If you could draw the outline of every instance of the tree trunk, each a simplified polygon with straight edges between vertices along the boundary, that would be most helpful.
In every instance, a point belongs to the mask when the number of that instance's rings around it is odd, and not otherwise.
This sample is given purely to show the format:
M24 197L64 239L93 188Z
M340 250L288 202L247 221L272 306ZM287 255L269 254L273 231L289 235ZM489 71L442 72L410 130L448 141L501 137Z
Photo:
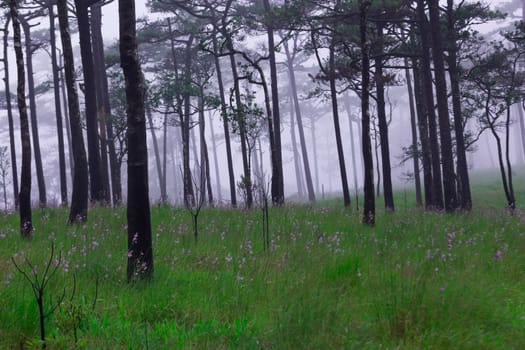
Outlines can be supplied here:
M209 155L206 140L205 130L204 105L204 91L201 85L199 100L199 126L200 140L201 162L201 167L204 167L204 176L206 180L206 188L208 196L208 205L213 207L213 197L211 181L209 159Z
M136 38L136 29L135 6L134 0L119 0L119 10L120 58L125 80L126 92L128 163L128 196L127 211L128 233L128 255L127 276L128 282L137 279L148 279L153 277L153 258L149 198L148 177L148 162L145 111L145 84L138 56Z
M416 118L416 113L414 105L414 94L413 90L411 77L408 66L409 62L407 58L405 58L404 63L407 68L405 70L405 75L406 79L409 98L409 104L410 116L411 128L413 160L413 166L415 186L416 198L416 202L418 207L422 207L421 181L420 177L419 158L420 153L418 145L417 125Z
M58 60L60 68L59 71L60 86L61 94L61 100L63 108L66 125L65 130L66 128L66 133L68 144L68 156L70 164L70 175L72 179L74 172L74 162L72 145L71 132L71 124L69 115L68 104L68 100L66 90L66 84L64 75L63 70L64 72L64 66L62 60L63 55L59 55Z
M335 59L334 44L332 39L329 52L330 78L330 93L332 105L332 110L333 116L338 158L342 185L344 204L345 207L350 207L351 202L348 185L346 169L341 134L340 130L339 115L337 97L336 85L334 68L335 64Z
M306 143L304 132L303 121L297 90L297 86L295 77L295 73L293 65L294 63L288 48L287 42L285 42L285 50L287 58L287 62L288 74L289 75L291 92L293 100L293 105L295 109L296 116L299 135L301 146L301 150L304 167L304 172L306 180L306 184L308 193L308 197L310 202L316 202L315 193L313 187L312 178L310 168L309 160Z
M432 76L429 51L430 45L430 41L429 34L430 30L425 11L424 4L424 0L418 0L417 7L420 24L422 57L422 83L424 91L425 101L429 133L430 148L432 160L432 208L439 210L443 209L443 188L441 174L441 164L438 137L438 132L436 122L436 112L434 106L434 95L432 83L433 79Z
M353 123L353 118L351 112L350 101L345 97L345 106L347 111L349 123L349 127L350 143L351 149L352 167L353 173L354 187L356 203L356 208L358 211L358 177L357 172L355 142L354 138Z
M277 69L275 54L274 32L273 25L271 22L272 11L269 0L263 0L263 3L266 15L268 16L266 26L268 39L269 61L271 77L272 105L273 111L272 111L274 131L275 158L272 164L272 202L276 205L284 205L284 182L282 158L281 133L281 129L279 105Z
M216 188L218 199L219 205L222 201L222 196L220 176L219 169L216 139L214 131L213 122L211 116L211 112L208 116L209 118L210 132L211 136L212 148L214 159L214 165L216 181Z
M297 144L295 130L295 112L294 108L292 104L290 104L290 115L291 123L290 127L292 148L294 162L294 166L298 193L299 198L302 200L304 199L304 191L301 171L300 166L300 162L299 153L297 149ZM292 101L292 97L290 100Z
M215 65L221 105L221 117L223 122L224 138L225 136L226 153L228 168L229 183L230 191L230 196L231 206L235 208L237 206L235 180L233 165L231 146L229 126L227 109L226 108L226 102L224 88L222 76L222 70L220 65L220 61L218 56L214 56ZM216 33L214 33L213 40L214 52L218 52L218 44L217 42Z
M114 171L116 157L113 139L113 132L111 122L111 109L109 103L108 85L105 66L104 47L102 32L102 11L101 13L102 1L91 5L91 27L93 51L94 67L97 90L97 104L99 120L99 128L101 164L101 173L104 190L104 198L107 204L111 203L112 193L115 197L115 189L111 190L115 186ZM108 168L108 159L110 165L112 181L110 186L110 172ZM121 195L118 199L113 198L113 203L119 204ZM120 185L120 180L116 180L118 185ZM108 157L108 149L109 151L109 160Z
M449 49L448 52L448 68L451 86L453 111L454 115L454 125L456 141L457 169L459 186L458 197L458 203L460 208L466 211L470 211L472 207L472 203L469 177L466 154L466 150L464 138L463 121L461 102L461 95L459 81L459 74L457 64L457 53L456 34L454 26L455 22L454 17L453 0L447 0L447 13L448 35L447 41Z
M370 113L369 109L370 67L370 45L367 36L367 24L368 12L371 2L370 0L359 0L360 34L360 45L362 52L361 58L362 62L362 94L361 98L362 106L362 146L364 165L364 200L363 223L370 225L375 225L375 203L374 184L373 163L372 148L370 136Z
M457 209L458 205L457 201L455 176L449 115L448 102L448 95L445 72L443 45L442 35L440 30L432 30L432 50L434 66L437 104L438 112L439 129L443 174L443 185L445 201L445 208L447 212L451 212ZM440 24L439 11L439 0L427 0L429 7L430 22L431 28L439 28ZM463 158L464 165L466 172L466 159ZM461 114L457 117L461 118Z
M8 45L9 33L8 28L10 21L10 16L7 17L4 30L3 45L4 84L6 99L7 114L9 129L10 149L11 161L12 177L13 193L15 210L18 210L19 206L19 196L18 175L15 143L14 124L12 109L10 85L9 72L8 49Z
M416 109L418 122L419 134L421 145L423 171L423 175L425 202L425 207L427 210L433 208L434 201L432 196L434 195L433 187L432 162L432 156L430 147L427 106L426 104L425 97L422 86L422 75L418 60L414 59L413 61L414 84Z
M47 203L46 188L44 176L39 137L38 122L36 107L36 99L34 78L33 69L32 57L34 50L31 39L30 26L26 19L20 15L19 20L25 35L26 66L27 70L27 81L31 127L31 133L33 141L33 149L35 161L35 167L39 192L39 207L46 207Z
M90 188L91 202L103 202L105 197L104 191L105 191L102 177L97 115L97 99L92 48L90 23L87 6L83 0L75 0L76 14L79 32L81 57L83 72L84 89L83 89L85 100L85 114L87 133L88 155Z
M52 66L55 108L57 129L58 148L59 158L60 186L61 200L63 205L67 205L68 201L65 155L64 137L63 134L63 128L62 113L60 95L60 85L59 70L56 52L55 18L53 2L49 1L48 4L48 13L50 25L50 45Z
M84 221L87 219L88 205L88 168L83 136L81 115L79 105L79 100L76 83L74 60L68 20L68 7L67 0L58 0L57 5L61 39L63 49L65 80L68 96L67 100L70 119L70 124L74 165L72 192L71 204L68 222L71 223L79 221Z
M20 222L21 236L27 238L31 236L33 227L32 224L31 198L31 145L28 116L27 112L25 92L25 72L23 52L21 42L21 33L18 13L17 0L9 0L10 13L13 29L13 35L17 69L17 99L20 121L20 127L22 154L21 177L19 198Z
M381 58L375 58L375 78L377 97L377 105L378 121L382 164L384 201L386 210L391 211L395 210L394 203L391 173L391 169L389 144L388 127L385 106L385 93L383 69L383 62ZM377 29L378 49L378 54L383 54L383 27L381 23L376 23Z

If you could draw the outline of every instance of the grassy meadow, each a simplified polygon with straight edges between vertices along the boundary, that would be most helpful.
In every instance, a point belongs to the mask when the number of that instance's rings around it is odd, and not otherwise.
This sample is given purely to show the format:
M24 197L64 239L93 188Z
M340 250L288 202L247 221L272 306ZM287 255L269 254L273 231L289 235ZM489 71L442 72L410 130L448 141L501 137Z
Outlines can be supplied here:
M519 209L514 216L507 215L501 186L496 177L480 176L473 183L475 209L469 214L426 213L414 206L413 192L403 190L397 193L395 213L378 212L376 228L361 225L361 213L343 208L340 201L330 200L313 206L295 205L270 209L270 250L263 252L262 213L258 208L248 212L216 208L203 210L199 218L200 234L198 244L193 240L191 217L187 210L152 206L152 218L156 277L148 283L126 284L127 241L124 209L95 208L89 212L89 221L84 225L66 226L67 211L63 209L34 210L35 233L31 240L22 240L18 232L18 216L6 213L0 221L0 349L36 349L41 347L37 304L29 282L14 267L11 257L32 276L34 272L40 279L50 255L52 240L57 248L51 269L58 263L58 251L62 258L45 291L47 349L441 349L525 349L525 212ZM518 208L525 206L525 179L519 178L516 184ZM26 259L34 265L33 271L25 264Z

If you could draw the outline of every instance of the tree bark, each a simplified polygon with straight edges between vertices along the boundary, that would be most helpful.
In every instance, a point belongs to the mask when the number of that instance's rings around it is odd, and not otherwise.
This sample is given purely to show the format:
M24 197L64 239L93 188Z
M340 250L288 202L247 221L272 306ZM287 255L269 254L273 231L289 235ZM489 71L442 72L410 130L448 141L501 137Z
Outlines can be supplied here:
M90 189L91 202L103 202L105 197L105 191L101 169L101 162L99 142L97 114L97 101L93 59L90 22L88 12L88 7L83 0L75 0L76 14L78 25L80 41L80 47L84 82L85 114L87 133L88 154Z
M293 62L287 43L285 43L285 50L287 58L287 65L291 91L293 99L293 105L295 109L300 142L301 146L301 152L303 161L305 178L309 201L311 202L315 202L315 192L314 192L309 160L303 126L302 115L297 91L297 87Z
M47 206L46 186L44 177L42 160L39 137L38 122L36 107L36 99L32 57L34 50L31 39L30 26L24 16L19 16L19 21L24 32L26 57L27 82L31 128L31 132L33 143L33 150L35 162L35 167L39 192L39 206L43 208Z
M377 108L379 132L382 164L384 201L386 210L393 211L395 208L394 203L391 173L390 153L389 146L388 126L385 107L385 93L383 69L383 62L381 58L375 58L375 75L374 77L376 85L377 101ZM378 45L377 50L378 54L382 54L384 49L383 46L383 27L381 23L376 23Z
M463 210L470 211L472 207L472 203L469 177L464 136L460 86L459 83L459 73L457 63L457 54L458 48L456 42L456 34L454 26L455 22L453 4L453 0L447 0L447 15L448 35L447 39L448 47L448 68L450 80L452 97L452 102L454 118L454 125L456 141L457 171L459 185L458 198L459 207Z
M33 227L32 224L31 198L31 143L25 93L25 73L24 60L21 39L21 33L18 12L17 0L9 0L10 13L13 29L14 46L16 58L17 72L17 99L20 121L20 127L22 154L21 177L19 198L20 226L22 237L29 238L32 234Z
M418 16L420 23L422 59L422 83L424 91L427 118L428 124L430 149L432 160L432 208L439 210L444 209L443 198L443 187L441 173L441 164L438 137L438 131L436 123L436 112L434 106L434 95L432 83L433 79L432 75L429 50L430 46L430 30L428 21L425 13L424 0L418 0L417 5Z
M447 212L452 212L457 209L458 205L457 200L456 185L454 167L454 161L451 136L448 103L448 93L445 72L443 44L442 34L440 30L432 30L432 53L433 57L438 115L442 165L443 173L443 186L445 202L445 208ZM427 0L429 7L430 22L431 28L440 28L439 4L439 0ZM466 169L466 159L462 158L463 165ZM461 113L457 116L461 119Z
M363 223L373 226L375 223L375 203L374 184L373 163L372 148L370 136L370 113L369 109L370 67L370 45L367 36L367 28L368 10L371 4L371 0L359 0L360 38L360 45L362 52L361 58L362 68L362 94L361 98L362 106L362 148L364 163L364 200Z
M127 123L128 165L127 169L128 177L128 199L127 206L128 238L128 255L127 276L128 282L138 279L149 279L153 277L153 258L149 198L148 175L148 159L145 114L145 84L138 56L136 38L136 28L135 5L134 0L119 0L119 16L120 58L125 80Z
M101 13L102 1L91 5L91 27L93 51L94 67L97 90L97 102L100 144L101 166L101 173L104 190L104 199L107 204L111 203L111 198L113 194L113 204L119 204L121 199L121 194L118 189L120 185L120 179L116 179L116 174L115 170L116 162L116 153L113 140L113 130L111 122L111 109L109 101L108 83L105 66L104 47L102 32L102 11ZM111 173L111 185L110 182L110 171Z
M416 202L418 207L422 207L421 181L420 176L419 158L420 152L418 145L417 125L416 118L416 113L414 105L414 95L411 76L408 66L409 62L407 58L404 58L404 63L407 68L405 70L405 75L407 84L407 88L409 97L409 101L410 118L411 128L413 160L413 166L415 187L416 197Z
M10 149L11 161L13 193L15 210L18 210L19 206L19 195L18 176L16 152L14 128L14 123L12 110L11 95L9 74L8 45L9 33L8 29L11 18L7 16L4 30L3 43L3 60L2 58L4 69L4 84L6 99L7 114L9 129Z
M274 138L275 152L272 167L272 202L276 205L284 205L284 182L282 158L281 133L281 129L279 103L278 89L277 70L275 54L274 31L271 18L272 14L272 11L269 0L263 0L263 4L267 18L267 22L266 24L268 40L269 60L271 79L272 103L272 111L274 131Z
M350 207L351 201L348 185L344 154L340 129L339 115L337 98L337 94L335 78L335 56L333 38L329 51L329 55L330 75L329 79L331 100L332 104L332 109L337 150L342 185L344 205L346 207Z
M48 13L50 25L50 44L52 67L55 109L57 130L58 149L59 157L60 188L62 205L67 205L68 201L66 170L65 157L65 147L64 142L62 113L60 95L60 83L59 70L56 52L55 18L54 9L54 4L52 1L48 0Z
M67 100L70 119L70 124L74 165L71 204L68 222L71 223L87 220L88 204L88 192L89 188L88 179L88 165L83 136L81 115L79 105L79 100L76 83L74 60L68 20L68 9L67 0L58 0L57 5L61 39L64 61L64 68L65 80L68 96Z
M428 210L432 208L434 202L433 197L434 193L433 188L432 161L432 156L430 147L427 106L426 104L425 97L422 86L422 75L418 60L414 59L412 62L413 65L415 98L416 108L418 122L419 134L421 145L423 172L424 191L425 199L425 208Z

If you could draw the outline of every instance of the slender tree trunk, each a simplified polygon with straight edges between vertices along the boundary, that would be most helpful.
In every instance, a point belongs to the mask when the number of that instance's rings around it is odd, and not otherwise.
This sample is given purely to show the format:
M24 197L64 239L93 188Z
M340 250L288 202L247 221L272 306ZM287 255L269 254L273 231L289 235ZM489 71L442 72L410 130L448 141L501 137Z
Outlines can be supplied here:
M330 91L332 106L332 110L334 123L334 127L336 139L337 150L343 194L344 204L345 207L349 207L351 203L350 195L348 185L344 154L341 135L340 128L339 116L336 86L334 69L335 63L335 56L333 40L330 46L329 58L330 72Z
M211 112L208 116L209 118L210 132L211 136L212 148L214 159L214 164L216 183L216 189L218 198L218 202L221 203L222 201L222 195L221 186L222 188L220 177L218 160L217 149L216 139L214 131L213 122L211 116Z
M104 192L105 190L102 176L98 129L97 112L97 100L93 58L91 38L91 32L88 8L83 0L75 0L76 14L78 25L80 41L80 48L83 72L85 105L85 114L87 134L90 192L91 202L100 202L104 201L105 196Z
M355 142L354 138L353 123L352 119L353 119L351 112L350 102L347 97L344 102L347 111L349 123L349 127L350 143L351 149L352 165L354 184L354 189L356 198L356 209L358 209L358 177L357 172Z
M381 171L379 167L380 161L378 149L379 149L378 138L378 132L377 130L374 122L372 122L373 127L373 131L374 137L373 136L374 144L374 150L376 165L376 176L377 180L376 187L376 197L379 198L381 197Z
M128 256L127 277L128 281L153 278L153 258L149 198L148 177L148 162L145 111L145 84L137 52L135 6L134 0L119 0L119 16L120 52L121 66L125 75L127 113L128 175L128 194L127 211L128 233Z
M39 192L39 203L40 207L46 207L47 203L46 188L44 176L39 137L38 122L36 107L36 97L32 58L34 50L31 39L30 26L26 19L20 15L19 20L25 35L26 64L27 72L27 81L31 127L31 133L33 141L33 149L35 161L35 167Z
M17 0L10 0L9 3L11 22L12 20L14 46L16 58L17 72L17 99L20 121L20 127L22 154L21 177L19 198L20 222L21 236L27 238L31 236L33 228L32 223L31 198L31 143L25 93L25 73L24 60L21 39L21 33L18 13Z
M414 84L415 94L414 93L418 123L419 134L421 145L423 172L425 203L425 207L427 210L433 208L433 189L432 166L432 156L430 148L429 133L427 116L428 116L426 103L422 85L422 75L418 60L414 59L413 62Z
M525 119L523 107L521 103L516 104L516 106L518 112L518 116L520 132L521 145L522 147L521 152L524 159L525 159L525 124L524 117Z
M417 7L420 23L422 54L422 83L424 91L426 110L428 123L430 147L432 162L432 207L439 210L444 209L443 198L443 187L441 173L441 164L438 137L438 131L436 123L436 112L434 106L434 95L432 83L433 79L432 76L429 51L430 45L430 41L429 34L430 30L428 21L425 13L424 0L418 0Z
M19 206L19 196L18 175L16 153L15 143L14 124L12 109L11 96L9 73L8 48L9 33L8 29L11 18L7 16L4 29L3 44L3 60L2 58L4 69L4 84L6 99L7 114L9 129L10 148L13 192L15 210L18 210Z
M168 132L168 110L166 110L164 114L163 129L163 139L162 162L162 180L161 187L164 191L165 203L166 205L168 203L167 184L167 147L168 139L167 141L168 136L166 135L168 135L167 130Z
M290 114L291 124L290 129L291 135L292 149L294 162L294 166L296 178L297 187L298 191L298 195L301 200L304 199L304 191L301 171L300 164L299 153L297 149L297 144L295 130L295 113L293 105L290 105Z
M414 95L411 76L408 67L409 62L407 58L405 58L404 63L407 68L405 70L405 75L406 79L409 98L409 104L410 116L411 128L413 160L413 166L415 186L416 198L416 202L418 207L422 207L421 181L420 176L419 159L420 151L418 145L417 125L416 118L416 113L414 105Z
M314 168L316 183L316 192L318 196L321 193L320 186L319 172L318 157L317 146L315 122L314 116L313 115L310 119L311 123L311 127L310 127L312 143L313 154L314 164Z
M304 171L309 201L311 202L315 202L315 195L310 168L309 160L306 143L304 132L303 121L297 90L297 86L295 77L295 73L293 65L293 60L289 51L287 42L285 42L285 50L287 58L287 62L288 74L289 75L291 92L293 100L293 105L295 109L296 116L299 135L301 146L301 150L304 167Z
M279 105L277 69L275 54L274 32L273 25L271 22L271 17L272 11L269 0L263 0L265 12L268 17L266 25L268 38L269 62L270 66L272 99L272 111L274 131L275 157L272 167L272 200L273 204L278 205L284 204L284 182L282 158L281 133L281 129Z
M205 129L204 101L204 91L201 85L199 100L199 128L200 140L201 162L201 166L204 170L204 175L206 182L206 189L208 196L208 205L213 207L213 197L210 172L209 157L208 149L206 140Z
M457 53L456 34L454 26L455 22L454 15L453 0L447 0L447 12L448 34L447 42L449 47L448 54L448 68L450 80L452 96L452 102L454 117L454 125L456 141L457 167L458 179L459 183L458 200L459 207L463 210L470 211L472 207L472 203L470 186L470 182L467 163L466 150L464 137L463 122L461 103L461 95L459 81L459 73L457 65Z
M225 136L226 153L228 168L229 183L230 191L230 199L232 207L237 207L236 193L235 176L233 166L232 154L231 147L230 134L226 101L225 97L224 86L222 76L222 70L220 65L220 61L218 56L214 56L215 67L216 71L217 79L219 90L219 94L221 105L221 117L223 122L224 138ZM218 44L217 42L216 33L214 33L213 38L213 42L214 52L218 52Z
M111 204L111 195L112 195L108 165L108 151L109 145L113 140L108 138L108 130L107 126L111 123L106 119L110 118L109 96L104 96L107 92L107 79L105 67L104 48L102 33L102 11L101 13L102 2L91 5L91 27L93 51L93 57L95 77L97 89L97 102L99 129L101 163L101 173L104 190L104 199L107 204Z
M68 104L68 100L66 90L66 83L63 71L64 71L64 66L63 62L62 55L59 55L58 58L60 68L59 71L60 86L61 92L61 97L64 114L66 126L66 133L68 144L68 156L70 164L70 175L72 179L74 172L74 160L71 135L71 124L69 115Z
M385 93L383 67L383 62L381 58L375 58L375 74L374 79L376 84L377 98L377 106L378 120L382 166L383 180L382 178L385 206L386 210L391 211L395 210L391 174L391 168L389 144L388 127L385 106ZM377 23L378 54L383 54L383 24Z
M451 212L457 209L458 205L457 200L453 153L450 126L448 103L448 93L445 72L443 45L442 35L440 30L432 30L432 51L434 64L437 105L438 110L440 135L441 154L443 174L443 185L445 201L445 208L447 212ZM432 28L439 28L440 24L439 7L439 0L427 0L429 6L430 24ZM466 158L461 158L466 172ZM457 117L461 119L461 113ZM465 157L463 148L463 153L462 157ZM463 135L459 135L460 139Z
M505 146L505 150L507 170L508 181L509 195L510 198L509 203L509 207L512 212L516 207L514 190L513 183L512 165L510 159L510 132L511 114L510 110L511 104L507 103L507 112L505 127L506 135Z
M60 85L59 70L56 52L55 18L53 2L49 1L48 4L48 13L50 25L50 45L52 66L55 108L57 131L59 161L60 183L61 200L63 205L67 205L68 201L67 180L66 176L65 151L63 131L62 113L60 95Z
M61 40L64 59L65 84L67 88L68 97L67 97L70 120L70 124L74 165L71 205L68 222L71 223L79 221L84 221L87 219L88 205L88 169L87 158L84 143L78 93L76 87L75 67L68 20L68 7L67 0L58 0L57 3Z
M370 67L370 45L367 36L367 26L368 10L371 4L371 0L359 0L360 28L360 44L362 52L361 58L362 62L362 94L361 98L362 106L362 147L364 163L364 200L363 223L370 225L375 225L375 205L374 182L372 148L370 137L370 113L369 109Z

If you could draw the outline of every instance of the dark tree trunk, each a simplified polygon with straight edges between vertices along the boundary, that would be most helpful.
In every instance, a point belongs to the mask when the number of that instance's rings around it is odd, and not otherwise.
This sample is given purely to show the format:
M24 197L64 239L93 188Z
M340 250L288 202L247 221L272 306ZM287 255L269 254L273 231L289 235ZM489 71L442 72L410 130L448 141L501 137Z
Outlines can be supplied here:
M432 162L432 156L430 146L427 112L427 108L422 86L422 75L418 60L414 59L413 61L414 84L416 109L418 122L419 134L421 145L423 171L423 175L425 202L425 207L427 210L433 208L433 191Z
M163 139L162 162L162 178L161 189L164 189L165 203L167 204L168 202L167 185L167 146L168 140L167 142L168 135L167 137L168 125L168 113L167 109L165 115L164 113L163 128Z
M31 236L33 227L32 224L31 198L31 145L28 116L27 112L25 92L25 73L24 60L21 42L21 33L18 13L17 0L9 0L9 6L13 29L14 46L16 58L17 72L17 100L20 119L20 126L22 154L21 177L19 198L20 224L21 233L22 237L27 238Z
M370 136L370 113L369 109L370 67L370 48L367 36L367 24L368 12L371 2L370 0L359 0L360 28L360 44L362 52L361 58L362 62L362 94L361 98L362 106L362 146L364 165L364 199L363 222L368 225L375 225L375 203L374 184L373 163L372 148Z
M442 32L439 30L432 30L432 50L434 66L437 104L439 120L441 154L443 174L443 185L445 201L445 208L447 212L451 212L457 209L458 205L457 201L453 154L448 105L448 94L445 71ZM439 0L427 0L429 7L430 22L431 28L440 28L439 7ZM467 159L463 159L465 168ZM461 113L458 117L461 119Z
M66 128L66 133L68 144L68 156L70 164L70 175L72 179L74 170L74 163L72 143L73 143L71 136L71 124L69 115L68 104L68 100L66 90L66 84L64 74L64 66L62 60L63 55L59 55L58 58L60 68L59 71L60 85L61 93L61 97L64 114L66 125L65 130Z
M313 115L310 120L311 120L311 124L310 128L311 134L311 138L313 154L314 162L314 168L316 183L316 192L318 196L321 192L320 189L319 168L318 161L317 143L316 139L315 118Z
M67 100L70 119L70 124L74 164L72 194L70 211L68 222L86 221L88 208L88 165L83 136L81 115L79 105L79 100L76 83L74 60L68 20L68 9L67 0L57 0L58 15L64 61L65 82L67 90L68 96Z
M337 150L343 194L344 204L345 208L351 206L351 200L348 185L346 169L340 127L338 106L335 76L334 65L335 67L335 56L333 40L330 46L329 58L330 72L330 93L332 105L332 110L334 123L334 127L336 139Z
M87 6L83 0L75 0L76 14L78 25L80 41L80 48L83 72L85 105L85 115L87 131L88 157L91 202L103 202L105 197L104 191L105 191L102 177L97 115L97 99L92 48L90 22Z
M106 72L105 68L104 47L102 32L102 11L101 13L102 2L91 5L91 26L93 53L94 70L96 83L98 118L100 134L100 165L104 191L104 200L107 204L111 204L111 198L112 194L110 182L110 172L108 168L108 160L110 164L110 168L114 170L116 154L114 154L113 162L111 154L108 159L108 149L115 152L113 141L112 129L110 136L109 128L112 128L110 120L110 111ZM114 198L113 203L119 203Z
M405 58L404 63L407 68L405 70L405 75L407 84L407 88L409 97L409 104L410 116L411 128L413 160L413 166L415 186L416 198L416 202L418 207L422 207L421 181L420 176L419 159L420 151L418 145L417 125L416 118L416 113L414 105L414 95L411 76L409 70L408 66L409 62L407 58Z
M422 87L424 91L424 95L429 133L429 141L432 160L432 208L439 210L444 209L443 198L443 189L441 173L441 164L438 137L438 131L436 123L436 112L434 106L434 95L432 83L433 79L431 70L430 55L429 51L430 45L430 30L428 21L425 12L424 4L425 0L418 0L417 5L418 16L420 23L422 57Z
M230 191L230 199L232 207L236 208L237 204L235 182L235 177L234 173L229 128L228 115L226 107L226 102L222 74L219 57L218 56L214 56L215 67L216 71L217 79L219 90L219 94L221 105L221 117L223 122L224 138L225 136L226 153L228 168L229 183ZM214 32L213 42L214 52L218 52L218 45L216 35Z
M293 105L295 109L296 116L299 135L301 146L301 152L304 166L304 170L309 201L314 203L316 199L313 185L308 154L304 132L303 121L297 90L297 86L295 77L295 73L293 65L293 60L289 51L287 43L285 45L285 49L287 58L288 68L288 73L290 81L290 86L293 99Z
M19 196L18 175L16 153L15 143L14 124L12 109L10 85L9 72L8 49L8 45L9 33L8 28L10 21L10 16L8 16L5 24L3 42L3 51L4 79L4 84L6 99L7 115L9 128L10 150L11 159L12 179L14 202L15 210L18 210L19 206Z
M377 97L377 108L379 132L382 164L384 201L386 210L394 211L394 203L391 173L391 169L389 144L388 127L385 106L385 93L383 69L383 62L381 58L375 58L375 78ZM379 22L377 25L377 32L378 46L377 50L379 55L383 53L383 26Z
M209 156L205 133L204 102L204 91L201 85L199 100L199 128L200 140L201 162L201 167L203 167L205 180L206 180L206 189L208 196L208 205L212 207L214 202L213 197L211 181L209 160Z
M472 203L469 177L464 136L462 111L461 104L461 95L459 81L459 74L457 64L457 54L456 35L454 26L455 22L453 4L453 0L447 0L447 12L448 34L447 42L448 44L448 68L451 86L453 111L454 115L454 125L456 141L457 171L459 185L458 198L459 207L463 210L470 211L472 207Z
M60 83L59 70L56 52L55 18L54 9L54 3L49 0L48 5L48 13L50 25L50 44L52 67L55 109L56 117L57 133L59 160L60 184L61 201L63 205L67 205L68 201L65 155L65 147L64 143L62 113L60 95Z
M153 277L153 258L149 200L148 175L148 162L145 111L145 86L144 79L141 69L137 51L136 34L135 4L133 0L119 0L119 18L120 50L121 66L125 77L126 95L128 159L128 194L127 211L128 233L128 257L127 276L128 282L138 279L148 279Z
M268 38L269 59L271 79L272 103L272 111L274 131L274 137L275 153L272 165L272 200L273 204L278 205L284 204L284 182L282 158L281 135L281 129L279 105L278 85L277 74L277 68L275 54L274 31L271 18L272 14L272 11L269 0L263 0L263 3L266 15L268 16L266 25Z
M35 161L35 167L39 192L39 207L46 207L47 205L46 186L43 171L43 167L40 146L37 114L36 107L36 99L34 78L33 69L32 57L34 50L31 39L30 26L26 19L21 15L19 19L25 35L26 64L27 72L27 85L28 91L31 131L33 142L33 150Z

